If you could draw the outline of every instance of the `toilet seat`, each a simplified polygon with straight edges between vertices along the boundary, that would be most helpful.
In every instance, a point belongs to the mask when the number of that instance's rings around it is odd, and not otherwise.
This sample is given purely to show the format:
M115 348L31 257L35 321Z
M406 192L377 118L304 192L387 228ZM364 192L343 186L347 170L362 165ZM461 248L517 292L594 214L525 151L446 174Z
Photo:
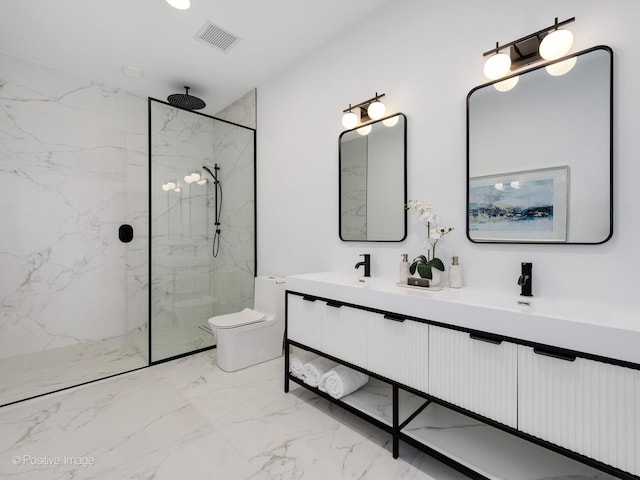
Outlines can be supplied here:
M253 309L246 308L239 312L213 317L209 319L209 324L215 327L224 329L232 328L263 322L268 317L264 313L253 310Z

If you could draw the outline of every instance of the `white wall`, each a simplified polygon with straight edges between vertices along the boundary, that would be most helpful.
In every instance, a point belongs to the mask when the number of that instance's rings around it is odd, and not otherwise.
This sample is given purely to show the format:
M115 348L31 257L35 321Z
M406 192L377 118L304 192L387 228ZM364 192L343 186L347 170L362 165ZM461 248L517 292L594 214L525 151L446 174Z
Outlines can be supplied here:
M525 2L508 0L454 1L397 0L386 5L273 80L258 87L258 273L288 274L332 269L352 272L359 253L372 253L372 275L396 276L400 254L419 255L425 230L410 217L408 239L401 243L342 243L338 237L338 139L341 129L341 111L348 106L384 91L388 112L402 111L408 116L408 198L431 202L444 223L456 228L439 246L439 256L459 255L467 285L519 292L516 282L522 260L534 262L534 294L638 304L640 296L636 294L640 231L639 194L635 182L640 178L639 139L636 126L640 96L636 87L640 81L640 45L637 41L637 19L640 13L640 3L635 0L577 0ZM562 20L573 16L574 51L605 43L614 49L615 89L614 179L615 197L614 237L604 245L509 245L471 244L465 236L466 153L465 148L466 95L473 86L484 83L482 54L499 40L503 44L552 24L555 16Z

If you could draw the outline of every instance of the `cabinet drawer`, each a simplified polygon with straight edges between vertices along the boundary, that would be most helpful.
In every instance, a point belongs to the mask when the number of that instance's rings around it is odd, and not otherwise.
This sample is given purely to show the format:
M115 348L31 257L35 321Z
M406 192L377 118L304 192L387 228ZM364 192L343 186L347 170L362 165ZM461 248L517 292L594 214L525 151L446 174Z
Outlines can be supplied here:
M322 311L325 303L310 297L305 297L297 295L288 294L287 301L287 335L288 339L294 340L313 348L320 349L322 345Z
M469 333L434 326L430 326L429 357L429 393L439 398L512 427L517 427L517 347L514 343L505 342L494 336L481 334L473 335Z
M387 315L369 312L364 312L366 316L367 328L367 368L371 371L398 382L424 392L428 392L428 358L429 328L427 324L410 320L391 314Z
M367 328L365 311L348 307L332 302L322 302L322 351L345 361L361 367L366 368L367 353L366 332Z
M556 354L543 349L518 346L519 374L519 429L553 443L633 474L640 475L640 371L568 355L551 356Z

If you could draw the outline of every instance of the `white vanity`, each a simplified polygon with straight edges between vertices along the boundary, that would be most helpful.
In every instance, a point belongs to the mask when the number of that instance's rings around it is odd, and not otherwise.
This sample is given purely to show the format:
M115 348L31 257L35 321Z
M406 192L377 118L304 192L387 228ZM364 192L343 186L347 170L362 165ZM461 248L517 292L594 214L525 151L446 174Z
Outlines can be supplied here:
M563 302L533 297L530 305L520 305L518 295L471 288L434 291L398 287L389 279L368 278L365 284L346 274L327 272L288 276L286 301L285 392L290 381L305 384L288 373L290 348L312 351L367 373L372 377L368 387L336 402L392 434L394 458L398 456L400 439L450 463L473 478L527 478L523 472L496 472L496 455L509 450L511 468L522 468L525 463L536 462L536 447L530 447L520 460L512 447L531 442L621 478L640 479L640 312L633 308L620 308L594 303ZM469 425L456 439L444 433L443 425ZM378 404L381 392L387 392L388 402L385 407Z

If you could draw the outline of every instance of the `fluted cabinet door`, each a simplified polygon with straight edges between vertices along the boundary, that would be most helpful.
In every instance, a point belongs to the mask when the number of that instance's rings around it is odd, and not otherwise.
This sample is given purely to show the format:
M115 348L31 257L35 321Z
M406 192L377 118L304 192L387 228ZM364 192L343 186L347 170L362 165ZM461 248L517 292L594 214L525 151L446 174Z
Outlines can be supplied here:
M367 351L366 335L367 327L366 318L367 312L362 310L339 305L331 302L323 303L322 326L322 352L366 369Z
M468 333L431 325L429 347L429 393L443 400L515 428L517 424L517 346L512 343L493 339L480 337L474 338Z
M398 316L381 314L369 312L365 312L367 316L368 369L385 377L427 393L428 381L428 365L429 325Z
M322 311L325 303L318 300L310 301L301 296L297 295L288 294L287 305L287 337L291 340L297 341L307 346L318 349L322 348Z
M632 369L577 357L554 358L542 349L536 351L532 348L519 345L519 429L522 431L633 474L640 475L640 371Z

